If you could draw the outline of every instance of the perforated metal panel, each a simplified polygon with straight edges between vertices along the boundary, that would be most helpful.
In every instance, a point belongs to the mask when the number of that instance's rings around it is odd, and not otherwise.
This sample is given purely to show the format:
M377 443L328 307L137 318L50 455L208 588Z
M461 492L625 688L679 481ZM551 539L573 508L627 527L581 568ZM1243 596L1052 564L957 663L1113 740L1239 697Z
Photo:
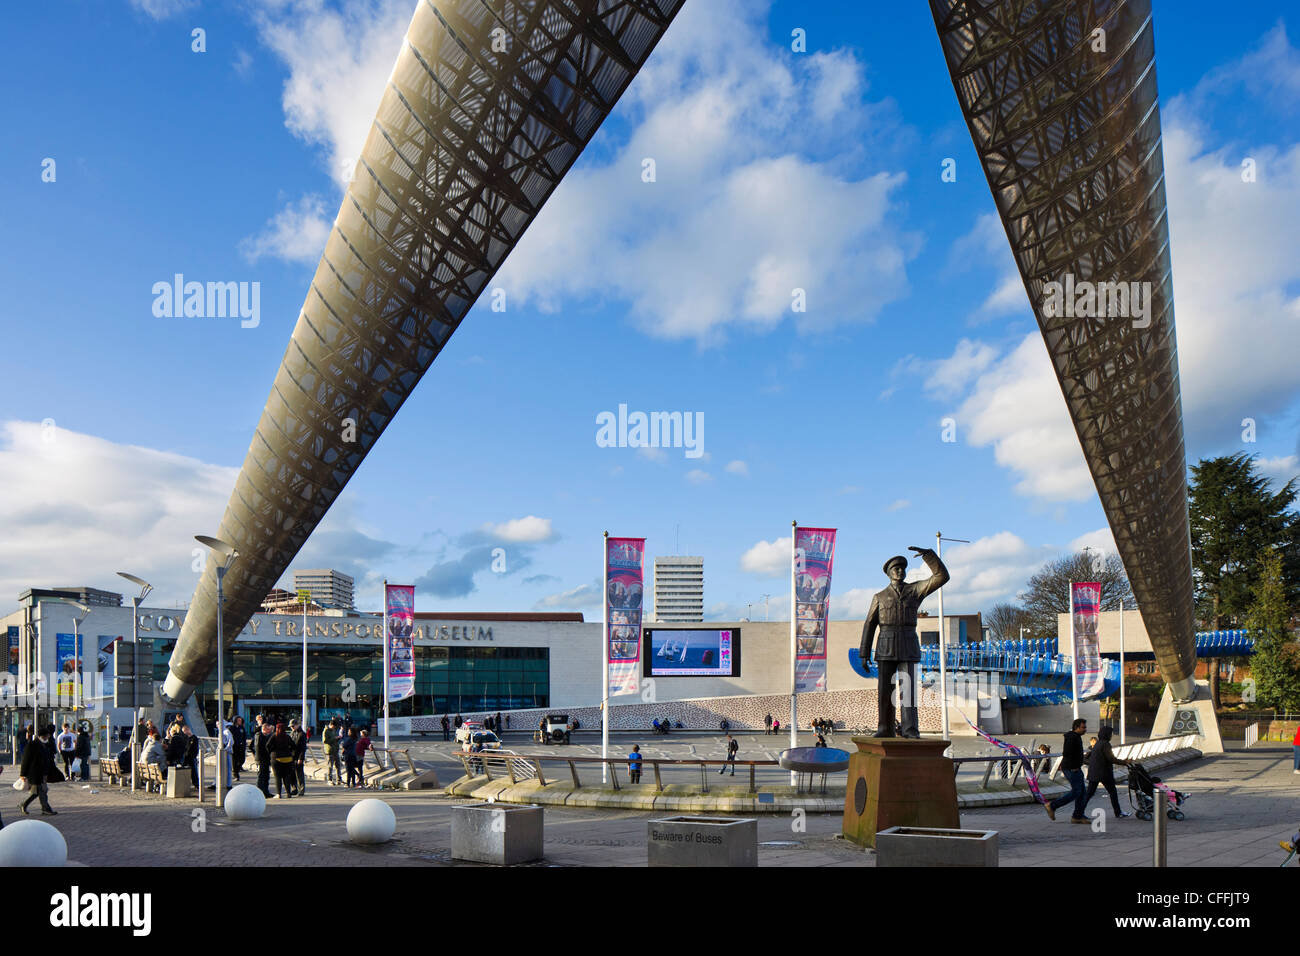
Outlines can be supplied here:
M958 99L972 136L1149 635L1161 673L1180 697L1189 694L1196 658L1185 458L1173 311L1173 298L1150 0L931 0L932 10ZM1152 292L1149 326L1121 317L1080 318L1046 314L1044 286L1070 274L1076 282L1147 282Z
M658 42L682 3L677 0L420 0L410 27L217 534L237 546L241 555L225 578L224 640L228 647L273 587ZM170 662L165 694L179 703L203 680L215 664L215 568L208 562ZM355 440L345 441L345 419L355 423Z

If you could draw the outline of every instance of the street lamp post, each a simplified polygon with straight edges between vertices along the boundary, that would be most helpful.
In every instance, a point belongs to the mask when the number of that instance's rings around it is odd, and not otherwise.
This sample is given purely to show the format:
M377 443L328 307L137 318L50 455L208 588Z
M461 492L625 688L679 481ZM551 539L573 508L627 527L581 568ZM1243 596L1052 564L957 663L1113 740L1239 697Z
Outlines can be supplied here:
M943 588L938 591L939 607L939 649L941 702L941 732L944 740L950 740L950 734L946 677L946 629L943 604ZM946 540L951 542L962 543L971 543L964 539L950 539L942 537L941 532L936 532L936 557L942 558L942 542Z
M137 789L137 770L140 742L138 738L139 719L138 696L139 644L138 631L139 609L142 602L153 589L152 585L135 575L119 571L117 575L142 588L140 594L132 598L133 612L132 643L133 650L132 691L133 714L130 741L132 751L131 782L132 793ZM116 680L116 654L115 656L115 682Z
M195 539L208 548L221 560L216 566L217 588L216 622L217 636L216 648L217 656L217 756L215 798L215 806L219 809L224 806L225 770L226 752L224 735L224 639L222 620L223 592L223 577L239 554L234 546L214 537L196 534Z

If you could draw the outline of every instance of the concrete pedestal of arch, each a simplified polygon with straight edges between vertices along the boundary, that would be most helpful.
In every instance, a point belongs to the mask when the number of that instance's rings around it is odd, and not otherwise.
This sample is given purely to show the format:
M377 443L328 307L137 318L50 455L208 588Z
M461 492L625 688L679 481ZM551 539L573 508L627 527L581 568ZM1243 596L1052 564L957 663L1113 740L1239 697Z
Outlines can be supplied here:
M1209 687L1209 681L1197 679L1194 698L1186 702L1175 702L1168 684L1164 689L1151 732L1152 738L1192 733L1198 734L1200 742L1195 747L1204 754L1223 753L1224 749L1220 730Z

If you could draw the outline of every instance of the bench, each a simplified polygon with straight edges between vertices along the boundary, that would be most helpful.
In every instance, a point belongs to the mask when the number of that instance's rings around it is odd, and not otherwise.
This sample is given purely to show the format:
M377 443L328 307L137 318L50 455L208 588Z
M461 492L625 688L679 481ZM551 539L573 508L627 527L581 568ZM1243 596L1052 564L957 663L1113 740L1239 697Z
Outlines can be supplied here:
M107 776L110 782L116 782L120 786L124 786L129 783L130 775L129 771L123 772L116 757L101 758L99 763L103 774Z

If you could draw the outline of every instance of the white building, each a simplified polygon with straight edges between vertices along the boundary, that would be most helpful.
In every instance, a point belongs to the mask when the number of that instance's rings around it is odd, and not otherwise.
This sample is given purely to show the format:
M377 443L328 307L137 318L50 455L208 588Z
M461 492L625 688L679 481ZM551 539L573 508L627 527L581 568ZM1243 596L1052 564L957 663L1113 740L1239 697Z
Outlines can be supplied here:
M698 556L673 556L669 557L656 557L654 563L654 621L662 623L697 623L703 621L703 558Z
M305 589L310 592L312 601L322 606L355 611L354 594L354 578L331 569L305 569L293 571L295 591Z

